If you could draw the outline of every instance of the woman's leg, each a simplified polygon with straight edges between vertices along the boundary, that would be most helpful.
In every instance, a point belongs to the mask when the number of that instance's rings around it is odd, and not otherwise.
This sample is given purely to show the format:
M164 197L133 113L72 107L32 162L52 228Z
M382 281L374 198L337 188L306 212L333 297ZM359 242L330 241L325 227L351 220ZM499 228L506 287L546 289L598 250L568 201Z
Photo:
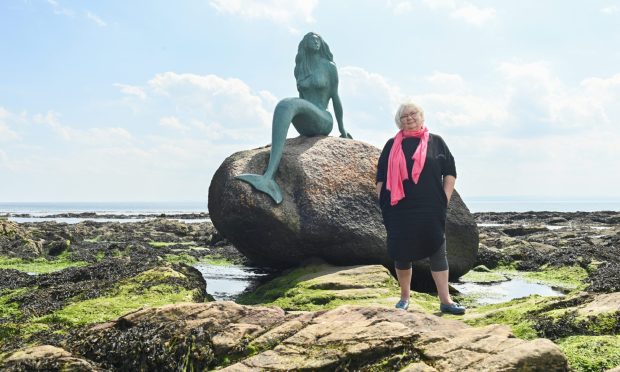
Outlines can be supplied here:
M448 269L443 271L431 271L432 276L436 285L437 290L439 299L441 303L445 304L449 304L453 303L453 302L449 293L448 281L449 273Z
M410 297L410 290L412 275L412 269L411 262L405 262L395 261L395 269L399 284L401 293L401 300L405 301L409 301Z
M446 244L445 239L442 245L430 258L431 273L437 288L438 296L442 304L449 304L453 303L449 293L448 281L449 279L449 273L446 249Z

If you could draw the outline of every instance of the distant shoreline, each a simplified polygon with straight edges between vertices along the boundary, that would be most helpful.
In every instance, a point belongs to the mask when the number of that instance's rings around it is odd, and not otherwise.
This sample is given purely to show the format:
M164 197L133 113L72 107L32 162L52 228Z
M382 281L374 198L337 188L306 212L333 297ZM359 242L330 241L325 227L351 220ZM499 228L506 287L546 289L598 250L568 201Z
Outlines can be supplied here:
M57 217L64 215L73 218L81 218L81 215L92 214L94 218L151 218L155 215L171 218L203 218L208 217L208 209L207 200L190 202L0 202L0 216L28 216L33 218L46 217ZM507 212L521 213L526 212L579 212L620 211L620 198L593 199L589 200L578 199L545 198L474 197L463 199L471 213L494 212L502 213Z
M185 219L189 220L194 219L209 219L209 214L205 212L193 213L167 213L163 212L141 213L110 213L88 212L47 214L35 213L37 214L25 213L20 213L4 212L0 211L0 217L11 218L39 218L43 219L64 218L93 219L135 219L158 218L181 219Z

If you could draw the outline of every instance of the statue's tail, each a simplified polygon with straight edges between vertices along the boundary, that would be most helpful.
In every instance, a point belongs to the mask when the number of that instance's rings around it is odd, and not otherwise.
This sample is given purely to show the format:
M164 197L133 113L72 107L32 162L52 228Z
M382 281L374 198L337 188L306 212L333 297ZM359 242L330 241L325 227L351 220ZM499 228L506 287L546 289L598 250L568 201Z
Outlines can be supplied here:
M282 194L280 188L276 182L272 179L266 177L262 175L250 174L242 174L234 177L249 184L258 190L270 196L277 204L281 203L283 199Z

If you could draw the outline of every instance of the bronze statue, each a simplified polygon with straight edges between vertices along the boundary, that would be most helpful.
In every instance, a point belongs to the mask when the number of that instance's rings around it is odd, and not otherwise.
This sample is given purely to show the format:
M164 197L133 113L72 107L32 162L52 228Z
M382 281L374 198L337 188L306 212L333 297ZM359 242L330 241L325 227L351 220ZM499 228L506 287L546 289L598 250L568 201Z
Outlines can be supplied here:
M267 169L263 175L249 174L242 174L235 178L248 183L258 190L267 194L279 205L282 201L282 196L280 188L274 179L282 155L287 133L291 122L300 135L310 137L320 135L329 135L333 127L333 118L326 108L331 98L341 137L346 138L352 138L350 134L344 129L342 104L338 95L338 75L336 66L333 61L333 56L327 44L318 34L311 32L306 34L299 44L294 73L300 98L285 98L278 103L274 111L272 126L272 146Z

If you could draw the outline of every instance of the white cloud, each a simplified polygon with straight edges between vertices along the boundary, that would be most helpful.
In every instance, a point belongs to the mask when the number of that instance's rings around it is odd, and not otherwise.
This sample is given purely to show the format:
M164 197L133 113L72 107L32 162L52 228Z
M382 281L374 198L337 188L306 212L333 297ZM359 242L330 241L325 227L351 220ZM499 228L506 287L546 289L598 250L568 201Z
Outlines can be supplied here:
M579 196L585 199L598 196L618 195L616 186L620 180L620 173L611 171L609 167L617 157L617 145L620 141L620 132L612 130L603 130L584 133L568 133L551 137L545 136L533 136L527 139L493 135L449 136L448 143L456 159L459 176L457 187L461 195L482 196L504 196L509 195L524 196L533 195L557 197L562 196Z
M54 14L67 16L72 18L75 14L75 12L71 9L63 7L58 1L54 0L47 0L47 3L51 5L53 10Z
M5 124L0 121L0 142L8 142L19 139L19 135Z
M99 128L94 127L84 130L75 128L61 124L59 116L57 113L50 111L44 115L40 114L34 115L33 120L35 123L45 125L49 127L61 138L66 141L79 145L83 145L103 147L113 144L117 144L122 143L126 144L132 141L133 137L126 129L117 127Z
M426 115L426 121L429 127L433 127L437 130L450 130L461 129L468 130L475 127L477 131L495 131L504 124L509 115L505 108L503 100L496 98L464 93L426 93L415 96L414 100L420 103L424 108Z
M414 7L411 1L394 1L388 0L388 6L392 8L393 13L397 15L402 15L407 14L413 11Z
M578 130L583 131L595 127L617 127L620 120L620 110L615 103L620 100L620 73L608 78L586 78L576 87L567 86L553 71L552 67L548 63L537 62L524 64L506 63L501 64L498 70L503 76L507 87L507 97L510 105L509 109L513 114L515 119L521 120L521 127L525 129L536 129L541 133L574 131Z
M117 83L113 86L120 88L121 92L126 95L133 96L135 96L142 100L143 100L147 99L146 94L143 88L136 86L129 85Z
M612 5L607 7L601 8L601 12L605 13L606 14L612 14L620 12L620 6L618 5Z
M14 115L3 107L0 106L0 142L8 143L14 141L19 140L21 137L19 133L14 130L16 124L20 124L23 120L21 116Z
M160 125L163 127L175 130L181 132L187 132L189 128L185 125L181 124L181 123L178 118L177 118L173 116L165 116L167 117L162 117L160 120Z
M470 3L465 3L451 12L451 17L464 20L466 22L477 26L481 26L496 18L496 13L495 9L491 8L480 8Z
M497 14L495 9L489 7L481 8L467 1L457 0L423 0L424 4L432 10L448 12L451 18L462 20L470 24L477 26L482 26L496 19Z
M300 21L312 24L315 20L312 13L318 4L318 0L262 0L258 1L254 0L212 0L209 4L219 12L239 16L246 19L266 19L279 24L289 25L296 21Z
M244 138L249 141L255 141L259 138L267 138L270 131L272 113L276 100L270 92L262 91L257 94L252 92L251 88L241 80L232 78L226 79L213 75L179 74L172 72L168 72L157 75L148 82L148 86L159 99L159 104L175 111L165 115L168 116L172 113L181 120L189 122L193 120L224 123L224 135L230 138Z
M38 124L43 124L48 126L58 135L63 139L69 141L73 138L73 130L60 124L58 114L50 111L46 114L36 114L33 118L34 122Z
M86 11L85 14L87 18L88 19L94 22L97 26L102 27L106 27L107 25L107 23L98 16L95 14L89 11Z
M391 82L385 77L377 73L369 72L362 68L354 66L347 66L339 69L339 91L344 109L344 119L345 127L355 139L368 142L378 147L382 147L388 137L397 130L393 119L394 112L398 105L405 97L400 87Z
M461 91L465 90L465 83L463 79L460 75L456 74L452 74L435 71L432 75L425 78L428 82L432 84L433 88L441 90L446 90L452 92L457 91Z
M527 63L501 63L490 77L497 82L483 89L466 81L460 75L436 72L422 80L428 84L419 86L408 86L406 90L379 74L369 72L361 68L348 66L340 69L341 91L345 114L345 122L354 137L378 145L376 138L394 130L391 123L394 109L406 96L411 97L425 108L427 123L433 130L461 135L473 130L481 134L497 136L507 136L521 139L536 136L547 138L574 132L581 133L593 128L617 128L620 121L620 108L616 103L620 101L620 74L605 78L586 78L577 86L569 86L562 81L547 62Z

